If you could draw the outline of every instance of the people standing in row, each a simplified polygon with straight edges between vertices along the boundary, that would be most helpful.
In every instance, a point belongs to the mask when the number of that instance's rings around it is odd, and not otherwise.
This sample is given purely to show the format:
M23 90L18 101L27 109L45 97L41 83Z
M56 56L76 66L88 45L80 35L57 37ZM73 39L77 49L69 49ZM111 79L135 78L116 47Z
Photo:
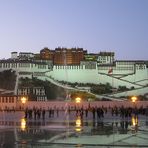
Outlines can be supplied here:
M46 118L61 117L58 115L62 115L63 113L63 112L69 115L73 115L82 117L80 118L98 119L106 117L106 114L111 114L112 118L113 116L118 117L125 118L129 118L133 115L138 117L138 115L144 115L148 116L148 107L145 108L141 107L140 108L134 107L135 108L129 107L125 107L123 106L119 107L115 106L111 108L112 107L107 108L102 106L103 107L91 106L84 106L86 107L80 106L76 106L72 108L73 107L68 106L68 107L65 111L63 108L53 107L48 107L48 109L42 108L38 108L34 107L33 109L27 108L25 110L25 118L32 119L45 119L46 116ZM45 115L48 114L48 116Z

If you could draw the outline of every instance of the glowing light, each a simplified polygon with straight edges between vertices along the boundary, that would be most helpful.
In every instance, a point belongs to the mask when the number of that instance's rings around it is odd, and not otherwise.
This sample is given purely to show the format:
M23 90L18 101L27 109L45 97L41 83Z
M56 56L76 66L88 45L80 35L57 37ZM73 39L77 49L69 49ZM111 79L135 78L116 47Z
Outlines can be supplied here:
M81 132L82 130L82 129L77 127L75 130L77 131L75 132Z
M81 125L81 121L80 117L76 119L76 127L80 127Z
M137 100L137 97L135 96L134 95L131 99L134 104Z
M21 119L21 130L25 131L26 127L26 121L23 117L23 119Z
M25 104L27 100L27 98L26 97L22 97L21 100L22 104Z
M138 125L138 118L137 118L133 116L132 119L132 124L134 127Z
M75 130L78 132L82 131L82 126L81 128L82 122L80 116L78 116L75 123L76 123Z
M81 102L81 98L79 97L78 97L74 100L76 100L76 103L80 103Z

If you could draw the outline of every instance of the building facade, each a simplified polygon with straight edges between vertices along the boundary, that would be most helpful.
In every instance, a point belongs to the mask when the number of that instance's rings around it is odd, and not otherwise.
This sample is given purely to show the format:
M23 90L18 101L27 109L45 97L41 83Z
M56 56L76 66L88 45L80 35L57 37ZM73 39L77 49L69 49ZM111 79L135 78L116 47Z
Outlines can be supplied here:
M20 98L20 96L12 95L1 95L0 98L0 111L5 110L14 110L16 107L17 103Z
M40 51L40 59L43 60L52 60L53 62L54 56L54 51L49 49L46 47Z
M115 53L113 52L100 52L98 55L98 60L97 58L98 64L112 64L114 61L114 57Z
M18 88L17 93L17 95L22 96L26 96L30 97L29 100L42 101L47 101L47 96L46 95L45 88L43 87L20 87L22 88Z
M54 58L54 65L79 65L80 63L80 61L84 60L84 55L88 52L82 49L84 48L73 48L69 49L65 48L57 48L55 49Z
M77 82L78 83L89 83L100 84L100 83L104 84L109 83L112 87L116 88L120 86L125 86L128 88L136 88L137 91L143 88L147 88L148 84L148 62L140 60L115 60L114 55L115 57L115 52L101 52L97 54L92 54L89 56L86 51L81 48L73 48L69 49L65 48L57 48L53 51L46 48L41 51L40 54L41 58L37 60L36 59L32 60L28 59L29 60L19 60L19 58L16 59L15 52L11 59L7 60L0 60L0 71L11 69L17 71L18 77L30 77L28 78L36 77L40 79L46 81L46 80L53 81L51 80L60 81L64 81L73 83ZM46 54L43 52L47 52Z

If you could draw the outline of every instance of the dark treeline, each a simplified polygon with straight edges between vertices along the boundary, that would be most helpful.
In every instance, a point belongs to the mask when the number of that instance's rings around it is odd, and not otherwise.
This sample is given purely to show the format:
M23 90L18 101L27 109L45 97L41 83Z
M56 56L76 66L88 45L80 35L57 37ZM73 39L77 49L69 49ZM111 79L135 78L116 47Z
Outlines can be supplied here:
M14 90L16 81L16 75L15 71L14 71L10 69L11 70L7 70L0 72L0 88L10 90Z

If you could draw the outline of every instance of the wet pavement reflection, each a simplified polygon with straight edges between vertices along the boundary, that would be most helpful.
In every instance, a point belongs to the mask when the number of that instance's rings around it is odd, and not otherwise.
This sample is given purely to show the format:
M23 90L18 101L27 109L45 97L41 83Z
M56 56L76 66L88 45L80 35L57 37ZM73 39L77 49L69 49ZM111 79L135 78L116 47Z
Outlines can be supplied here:
M108 116L103 118L93 118L93 113L89 118L85 118L79 114L76 115L71 112L71 116L66 117L65 113L58 113L59 118L55 117L50 117L50 119L45 116L44 119L38 119L26 118L24 112L6 113L8 112L0 112L0 148L7 148L30 147L34 146L38 148L45 147L60 147L76 147L98 147L96 146L105 147L111 147L115 146L117 147L124 146L129 147L133 146L138 147L148 147L148 136L147 138L148 132L147 128L148 126L148 121L147 117L141 115L139 116L132 115L131 117L125 118Z

